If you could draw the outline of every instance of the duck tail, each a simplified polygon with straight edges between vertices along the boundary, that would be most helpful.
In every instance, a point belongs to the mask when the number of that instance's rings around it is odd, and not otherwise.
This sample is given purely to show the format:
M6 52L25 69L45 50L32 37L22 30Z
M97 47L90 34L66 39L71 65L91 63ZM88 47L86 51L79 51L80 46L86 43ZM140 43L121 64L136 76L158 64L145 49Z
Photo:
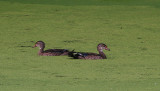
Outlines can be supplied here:
M81 56L81 53L77 52L76 53L73 49L72 51L68 53L68 56L74 58L74 59L78 59L79 56Z
M73 51L76 49L74 49L68 53L69 58L70 57L73 57L74 55L74 53L77 53Z

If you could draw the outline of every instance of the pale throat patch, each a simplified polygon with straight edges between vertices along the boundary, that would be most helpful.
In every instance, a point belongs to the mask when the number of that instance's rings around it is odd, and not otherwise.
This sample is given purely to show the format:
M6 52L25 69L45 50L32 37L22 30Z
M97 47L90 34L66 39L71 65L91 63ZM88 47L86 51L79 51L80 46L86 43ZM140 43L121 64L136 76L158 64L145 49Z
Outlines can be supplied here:
M103 52L102 48L100 51L101 52Z

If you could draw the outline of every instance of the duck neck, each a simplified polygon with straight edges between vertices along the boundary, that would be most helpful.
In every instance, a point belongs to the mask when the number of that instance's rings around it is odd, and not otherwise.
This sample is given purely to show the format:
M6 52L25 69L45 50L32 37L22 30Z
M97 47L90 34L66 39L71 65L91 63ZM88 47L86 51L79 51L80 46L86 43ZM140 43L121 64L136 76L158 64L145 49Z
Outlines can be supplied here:
M44 48L39 47L41 48L40 49L38 53L40 55L44 52Z
M104 55L103 50L97 50L99 51L99 55L104 59L106 59L107 58L105 54Z

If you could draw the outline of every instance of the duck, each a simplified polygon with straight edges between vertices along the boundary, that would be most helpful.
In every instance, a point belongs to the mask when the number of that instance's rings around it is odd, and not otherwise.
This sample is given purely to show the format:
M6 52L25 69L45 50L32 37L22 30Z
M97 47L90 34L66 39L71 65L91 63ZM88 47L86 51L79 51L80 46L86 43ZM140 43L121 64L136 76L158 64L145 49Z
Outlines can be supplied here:
M64 49L52 49L44 50L45 46L45 43L42 41L37 41L33 47L31 48L39 47L38 55L41 56L59 56L68 55L69 51L70 50Z
M74 50L70 52L69 52L68 56L73 58L74 59L87 59L91 60L102 59L107 59L106 55L104 54L103 50L107 50L110 51L110 50L107 46L107 45L103 43L99 43L97 46L97 50L99 53L100 54L95 53L83 52L75 52Z

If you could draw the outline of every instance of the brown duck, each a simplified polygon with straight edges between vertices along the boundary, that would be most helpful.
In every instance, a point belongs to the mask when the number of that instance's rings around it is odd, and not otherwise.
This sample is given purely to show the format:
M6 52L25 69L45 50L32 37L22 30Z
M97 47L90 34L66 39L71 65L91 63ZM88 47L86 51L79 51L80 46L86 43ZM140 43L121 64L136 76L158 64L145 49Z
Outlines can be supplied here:
M97 59L107 59L106 55L103 53L103 51L104 49L109 51L111 50L107 47L108 46L102 43L100 43L99 45L98 43L97 49L99 53L100 54L95 53L91 53L85 52L87 53L83 52L73 52L75 51L69 52L68 56L69 54L69 57L73 57L75 59L92 59L90 60Z
M57 56L68 55L69 51L66 49L49 49L44 51L45 45L46 44L42 41L38 41L34 44L36 45L32 48L39 47L40 49L38 53L38 55L43 56Z

